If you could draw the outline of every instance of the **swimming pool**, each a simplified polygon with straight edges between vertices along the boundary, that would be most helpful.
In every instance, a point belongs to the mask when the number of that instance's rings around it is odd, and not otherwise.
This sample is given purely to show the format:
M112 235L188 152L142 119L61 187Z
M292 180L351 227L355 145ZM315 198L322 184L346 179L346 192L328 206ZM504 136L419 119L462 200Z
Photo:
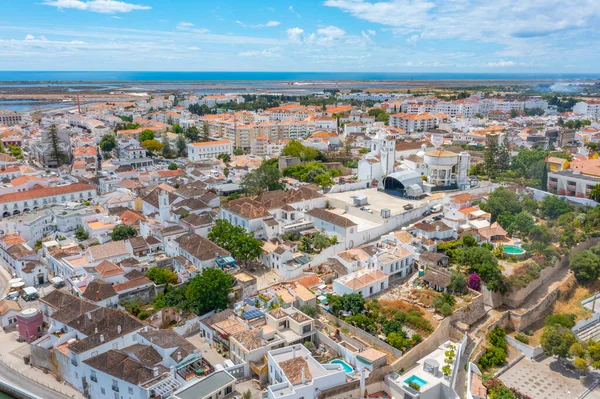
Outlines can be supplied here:
M407 384L411 382L418 385L419 387L423 387L427 382L424 380L414 375L403 381Z
M505 254L512 255L521 255L525 253L525 250L517 246L511 245L505 245L503 251Z
M330 364L339 364L343 367L344 371L348 374L353 372L353 368L345 362L343 360L337 359L333 359L335 360L330 361Z

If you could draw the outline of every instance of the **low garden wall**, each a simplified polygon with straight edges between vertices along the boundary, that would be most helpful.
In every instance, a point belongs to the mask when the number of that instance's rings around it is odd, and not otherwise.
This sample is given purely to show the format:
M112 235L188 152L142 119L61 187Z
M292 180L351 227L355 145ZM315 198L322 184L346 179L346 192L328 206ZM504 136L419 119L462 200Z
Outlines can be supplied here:
M510 336L506 335L505 338L507 343L511 345L520 351L526 358L532 359L542 354L543 350L541 346L533 347L521 342Z

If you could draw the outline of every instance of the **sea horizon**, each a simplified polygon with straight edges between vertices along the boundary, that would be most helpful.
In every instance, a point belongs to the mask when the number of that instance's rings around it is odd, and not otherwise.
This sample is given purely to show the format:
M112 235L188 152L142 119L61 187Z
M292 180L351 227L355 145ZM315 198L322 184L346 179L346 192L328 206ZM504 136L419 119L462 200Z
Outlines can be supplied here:
M221 81L287 81L291 82L302 81L403 81L407 80L420 81L434 81L455 80L460 81L471 80L475 81L504 80L587 80L600 78L600 73L567 73L507 72L265 72L204 71L194 72L172 71L0 71L0 82L147 82L195 82L208 81L212 82Z

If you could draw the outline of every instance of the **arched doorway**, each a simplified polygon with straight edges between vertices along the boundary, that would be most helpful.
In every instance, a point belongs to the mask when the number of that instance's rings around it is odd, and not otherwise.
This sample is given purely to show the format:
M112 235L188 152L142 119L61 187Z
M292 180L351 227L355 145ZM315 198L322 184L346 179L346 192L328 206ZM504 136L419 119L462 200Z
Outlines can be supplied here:
M39 273L37 276L37 280L39 285L43 285L45 282L44 275L43 273Z
M3 213L3 217L9 217L10 215L11 214L7 211Z
M17 210L14 210L13 215L17 215L21 213L20 212L17 208Z

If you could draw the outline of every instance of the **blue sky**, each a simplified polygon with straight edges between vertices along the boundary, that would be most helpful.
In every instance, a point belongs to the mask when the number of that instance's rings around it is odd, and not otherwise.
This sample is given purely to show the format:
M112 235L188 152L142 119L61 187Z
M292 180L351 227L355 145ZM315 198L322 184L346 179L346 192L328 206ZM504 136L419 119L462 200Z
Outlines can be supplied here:
M0 0L0 70L108 70L201 71L268 71L503 72L600 73L600 0L306 0L298 1L222 0L218 1L154 0Z

